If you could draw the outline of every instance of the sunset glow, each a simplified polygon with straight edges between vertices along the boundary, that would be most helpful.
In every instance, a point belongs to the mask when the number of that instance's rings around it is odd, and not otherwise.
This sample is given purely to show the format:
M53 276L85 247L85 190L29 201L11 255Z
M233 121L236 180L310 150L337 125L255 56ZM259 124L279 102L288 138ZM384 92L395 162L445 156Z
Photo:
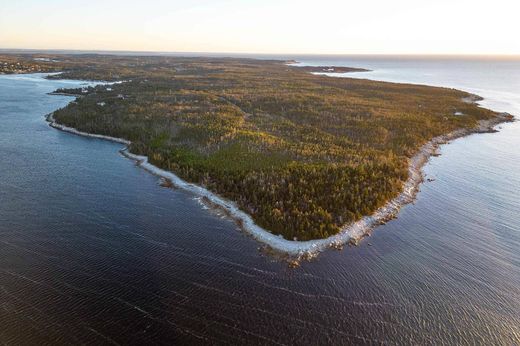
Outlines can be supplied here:
M211 1L207 0L189 1L174 0L132 1L79 1L72 7L64 0L44 1L27 0L14 2L4 0L0 14L0 48L160 51L177 52L305 53L336 54L362 53L447 54L520 54L520 22L515 18L520 11L518 3L511 0L487 0L425 1L400 0L394 1L370 0L362 2L331 0L318 2L312 1L269 0L265 1Z

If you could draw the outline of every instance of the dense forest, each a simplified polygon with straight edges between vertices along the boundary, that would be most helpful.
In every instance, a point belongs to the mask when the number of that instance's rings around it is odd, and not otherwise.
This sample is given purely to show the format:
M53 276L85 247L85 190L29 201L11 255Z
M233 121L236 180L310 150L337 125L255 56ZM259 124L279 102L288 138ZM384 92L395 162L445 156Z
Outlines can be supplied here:
M55 112L54 117L59 122L83 131L125 138L132 141L130 150L134 153L147 155L155 165L173 171L184 179L201 185L235 202L261 226L288 239L306 240L325 237L337 233L342 226L371 213L400 192L407 175L408 159L426 142L434 137L457 129L475 127L478 120L494 117L495 113L464 101L468 94L452 89L313 75L305 68L291 67L280 61L243 59L151 57L95 55L17 56L21 63L39 58L38 65L49 71L65 71L50 77L125 82L88 88L57 91L78 95L76 101Z

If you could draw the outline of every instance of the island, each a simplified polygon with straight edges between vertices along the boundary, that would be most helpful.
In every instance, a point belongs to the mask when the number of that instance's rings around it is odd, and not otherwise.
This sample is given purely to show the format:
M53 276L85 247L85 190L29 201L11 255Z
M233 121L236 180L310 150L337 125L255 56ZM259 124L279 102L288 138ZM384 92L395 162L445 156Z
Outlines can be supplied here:
M363 235L370 228L393 217L402 204L409 202L422 178L420 169L439 144L472 132L490 130L497 123L511 120L511 116L479 107L474 95L454 89L315 75L316 68L287 66L286 61L227 58L193 58L158 56L125 56L89 54L48 56L26 55L12 56L0 55L0 62L15 58L22 67L36 62L42 70L60 74L50 74L47 78L74 79L104 82L97 85L78 89L59 89L57 93L77 96L76 100L51 114L50 121L58 128L117 139L128 144L128 156L160 169L153 172L171 172L188 184L218 196L213 202L228 209L230 203L253 221L255 225L282 240L301 242L315 241L319 244L338 244L337 239L328 243L321 240L336 236L351 228L360 228ZM358 70L333 67L335 73ZM237 223L247 229L243 217L237 217Z

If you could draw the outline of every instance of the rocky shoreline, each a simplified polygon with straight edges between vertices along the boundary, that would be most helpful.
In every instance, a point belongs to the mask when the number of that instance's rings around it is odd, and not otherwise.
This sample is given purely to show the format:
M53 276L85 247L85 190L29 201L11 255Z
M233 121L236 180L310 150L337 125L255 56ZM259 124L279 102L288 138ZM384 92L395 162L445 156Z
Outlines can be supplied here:
M413 201L424 178L422 168L432 156L436 155L439 146L455 139L475 133L494 132L494 127L500 123L513 121L513 117L505 112L495 118L481 121L477 127L472 129L462 129L434 138L423 146L409 161L409 176L403 187L403 192L370 215L364 217L356 222L345 225L339 233L328 238L305 241L288 240L279 235L275 235L257 225L250 216L244 212L233 202L223 198L200 186L186 182L173 173L162 169L151 164L146 156L137 155L129 152L128 147L132 142L124 139L102 135L88 133L57 123L51 113L46 118L50 126L59 130L86 137L106 140L126 145L121 152L124 156L137 162L140 167L153 174L168 180L174 186L186 190L203 199L205 203L225 211L228 216L237 222L241 229L276 253L296 261L314 256L328 248L340 248L347 244L356 244L376 227L396 217L401 207ZM482 99L475 95L470 99L473 102Z
M476 133L491 133L497 131L493 128L500 123L513 122L513 117L507 113L501 113L496 118L480 121L478 126L472 129L463 129L457 130L448 134L439 136L434 138L420 148L418 152L409 160L408 174L408 178L403 187L403 191L396 197L388 202L371 215L367 216L356 222L345 226L339 234L330 238L336 237L344 233L349 233L353 238L349 241L355 243L367 235L376 227L396 217L401 207L414 201L419 190L419 186L424 180L424 175L422 169L432 156L438 156L438 150L441 145L446 144L450 141ZM345 243L341 236L330 245L340 246ZM475 95L477 101L483 99Z

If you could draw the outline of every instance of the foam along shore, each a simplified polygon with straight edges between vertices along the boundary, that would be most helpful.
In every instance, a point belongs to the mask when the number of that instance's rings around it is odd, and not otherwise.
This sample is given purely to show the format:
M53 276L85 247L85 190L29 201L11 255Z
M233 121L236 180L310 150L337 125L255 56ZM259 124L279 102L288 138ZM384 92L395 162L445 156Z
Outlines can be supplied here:
M504 113L492 119L480 121L479 125L473 129L461 129L448 134L436 137L421 147L419 151L410 159L408 171L409 176L403 187L402 192L372 214L357 221L344 226L339 233L327 238L307 241L287 240L281 236L275 235L257 225L250 216L238 208L236 204L200 186L186 182L173 173L154 166L149 162L147 157L130 153L127 147L121 151L124 156L137 162L140 167L155 175L170 180L174 186L190 192L212 205L222 209L234 220L238 223L240 227L258 241L268 246L276 252L298 259L311 257L328 248L332 247L339 248L346 244L356 243L371 232L375 227L392 219L396 216L401 207L413 201L419 189L419 185L423 180L422 168L432 155L436 153L440 145L472 133L493 132L496 125L503 122L512 121L512 116ZM124 139L101 135L87 133L56 123L51 113L46 119L51 127L74 134L92 138L107 140L128 146L131 142Z

